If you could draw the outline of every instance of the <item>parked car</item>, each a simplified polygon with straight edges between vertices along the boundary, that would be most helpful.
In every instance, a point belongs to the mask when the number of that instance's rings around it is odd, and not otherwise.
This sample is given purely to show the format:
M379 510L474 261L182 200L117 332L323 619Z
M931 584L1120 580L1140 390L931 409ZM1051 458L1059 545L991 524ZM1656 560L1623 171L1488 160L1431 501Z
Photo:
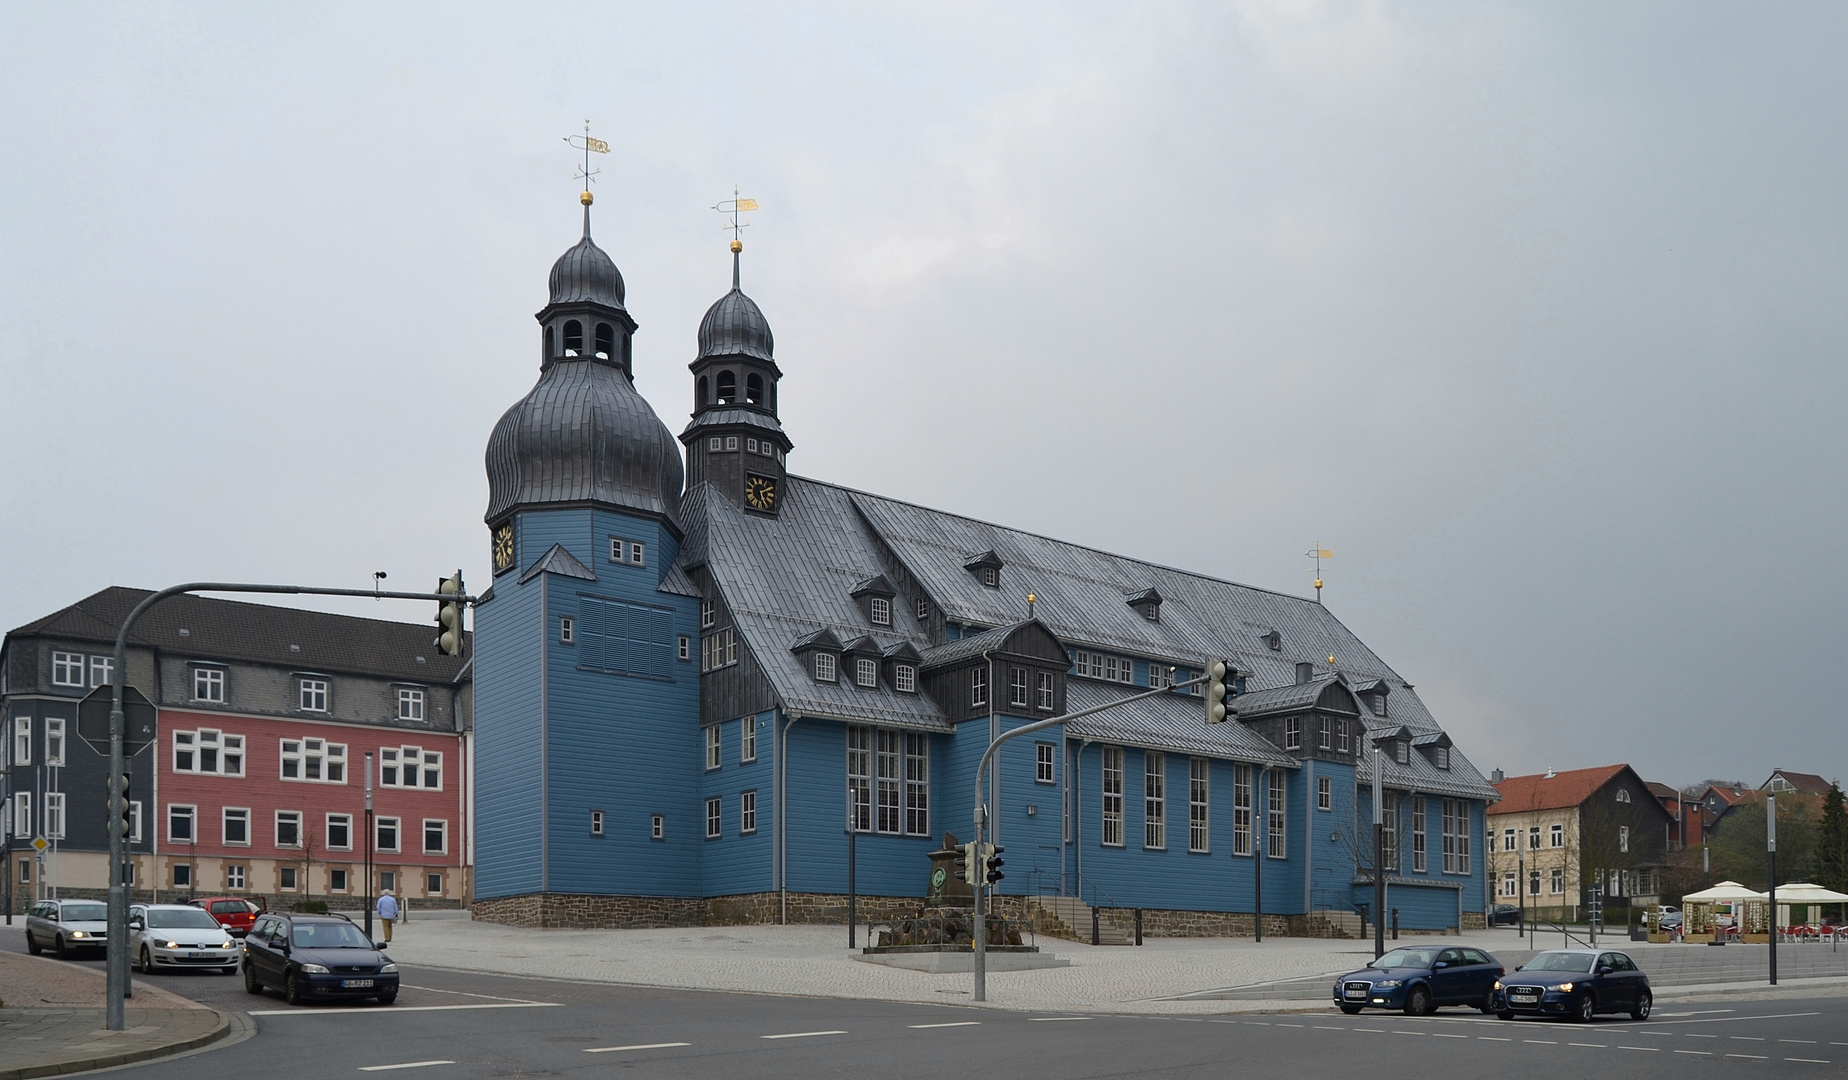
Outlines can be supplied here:
M398 966L345 916L294 914L259 915L245 941L243 969L246 991L260 995L267 986L280 990L291 1005L300 1005L311 999L374 998L382 1005L393 1003L399 990Z
M221 896L189 900L188 904L206 911L235 936L242 937L248 933L258 916L267 910L265 903L259 898L249 898Z
M28 910L25 927L27 951L37 956L49 947L58 959L66 959L79 950L105 950L107 940L107 906L100 900L44 900L36 903Z
M1518 925L1521 921L1521 909L1517 905L1503 904L1495 904L1490 914L1490 925Z
M1626 1012L1635 1020L1646 1020L1652 1011L1652 992L1647 976L1626 953L1585 949L1564 949L1542 952L1495 983L1493 1007L1498 1018L1511 1021L1518 1015L1549 1015L1585 1022L1600 1013Z
M1681 929L1683 925L1683 913L1676 907L1672 905L1663 905L1657 909L1657 925L1660 932L1667 933Z
M226 928L210 914L193 905L179 904L131 905L128 920L130 960L136 970L147 973L162 969L187 968L208 968L223 974L235 974L241 959L241 948Z
M1454 946L1419 946L1392 949L1360 970L1344 975L1334 983L1333 999L1342 1012L1353 1015L1367 1008L1402 1009L1411 1016L1428 1015L1441 1005L1471 1005L1484 1013L1491 1012L1491 988L1506 969L1490 955L1474 948Z

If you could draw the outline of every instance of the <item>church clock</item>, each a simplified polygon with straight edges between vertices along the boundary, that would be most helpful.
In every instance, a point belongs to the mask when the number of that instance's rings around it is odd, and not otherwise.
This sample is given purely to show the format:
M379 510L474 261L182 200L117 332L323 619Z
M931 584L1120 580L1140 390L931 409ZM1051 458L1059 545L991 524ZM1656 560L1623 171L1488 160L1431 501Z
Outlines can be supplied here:
M772 478L756 474L749 474L744 485L744 496L746 504L753 509L766 512L775 512L778 495L777 482Z
M492 545L492 556L495 573L499 573L512 568L514 560L514 541L513 524L507 521L494 530Z

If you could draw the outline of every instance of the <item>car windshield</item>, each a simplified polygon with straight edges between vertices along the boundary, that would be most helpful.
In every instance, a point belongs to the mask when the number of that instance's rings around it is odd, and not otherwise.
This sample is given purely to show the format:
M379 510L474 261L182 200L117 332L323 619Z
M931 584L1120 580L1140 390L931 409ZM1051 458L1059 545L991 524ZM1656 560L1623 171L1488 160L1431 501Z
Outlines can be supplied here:
M1552 971L1582 973L1590 971L1593 957L1587 953L1557 952L1545 952L1537 955L1524 967L1528 970Z
M66 903L59 909L59 920L66 922L95 921L99 922L107 920L107 910L105 905L100 903Z
M297 924L292 928L291 941L293 946L303 948L348 948L369 949L373 946L357 927L347 923L327 923L323 924Z
M149 927L219 929L219 923L207 913L194 907L180 909L155 909L147 912L146 923Z
M1390 951L1371 963L1371 967L1383 969L1402 968L1428 968L1433 963L1438 950L1426 948L1403 948Z

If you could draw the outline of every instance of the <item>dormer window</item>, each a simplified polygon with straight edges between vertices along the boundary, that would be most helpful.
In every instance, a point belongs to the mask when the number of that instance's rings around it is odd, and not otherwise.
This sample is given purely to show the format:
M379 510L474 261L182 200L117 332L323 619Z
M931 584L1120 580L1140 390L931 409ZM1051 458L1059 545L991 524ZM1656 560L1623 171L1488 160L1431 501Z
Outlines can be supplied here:
M915 617L921 623L926 622L930 614L930 607L928 599L920 596L916 601L915 608Z
M986 587L998 588L1000 584L999 573L1004 563L992 549L976 555L965 561L964 568L977 575L978 580Z
M894 665L894 690L905 693L916 693L916 686L917 669L913 664L903 663Z
M874 626L890 627L893 623L892 616L892 599L897 593L888 579L881 573L855 583L850 594L859 605L862 615ZM868 639L868 645L876 650L877 646Z
M1295 666L1295 680L1297 685L1303 685L1312 681L1314 677L1313 664L1309 662L1297 662Z
M871 597L870 602L870 621L877 626L890 626L892 622L891 603L889 599L881 597Z
M1281 635L1277 630L1272 630L1263 636L1263 640L1270 651L1277 652L1281 651Z
M999 572L998 568L992 567L982 567L981 579L984 586L991 588L999 588Z
M862 657L855 660L856 671L855 680L857 686L864 688L878 688L878 663L873 659Z
M1393 748L1394 760L1401 765L1409 765L1410 747L1407 740L1394 740Z
M814 677L818 682L833 683L838 682L837 658L833 653L817 651L814 655Z
M1451 768L1450 747L1439 745L1434 748L1432 761L1438 769L1447 771Z
M1374 693L1371 697L1371 708L1377 717L1383 718L1387 717L1387 693L1382 690Z
M1160 608L1163 598L1156 589L1150 588L1126 597L1127 602L1149 622L1160 622Z

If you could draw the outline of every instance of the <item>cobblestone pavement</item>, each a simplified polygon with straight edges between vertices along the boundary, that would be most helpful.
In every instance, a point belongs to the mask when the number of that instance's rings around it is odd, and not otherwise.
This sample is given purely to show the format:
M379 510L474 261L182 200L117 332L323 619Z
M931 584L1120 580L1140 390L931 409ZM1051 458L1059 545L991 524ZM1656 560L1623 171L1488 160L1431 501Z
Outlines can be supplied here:
M175 1053L214 1041L227 1031L227 1019L217 1012L150 985L136 985L134 1002L125 1011L125 1030L113 1033L105 1029L104 976L94 969L10 952L0 954L0 1068L0 1080L15 1080L111 1066Z

